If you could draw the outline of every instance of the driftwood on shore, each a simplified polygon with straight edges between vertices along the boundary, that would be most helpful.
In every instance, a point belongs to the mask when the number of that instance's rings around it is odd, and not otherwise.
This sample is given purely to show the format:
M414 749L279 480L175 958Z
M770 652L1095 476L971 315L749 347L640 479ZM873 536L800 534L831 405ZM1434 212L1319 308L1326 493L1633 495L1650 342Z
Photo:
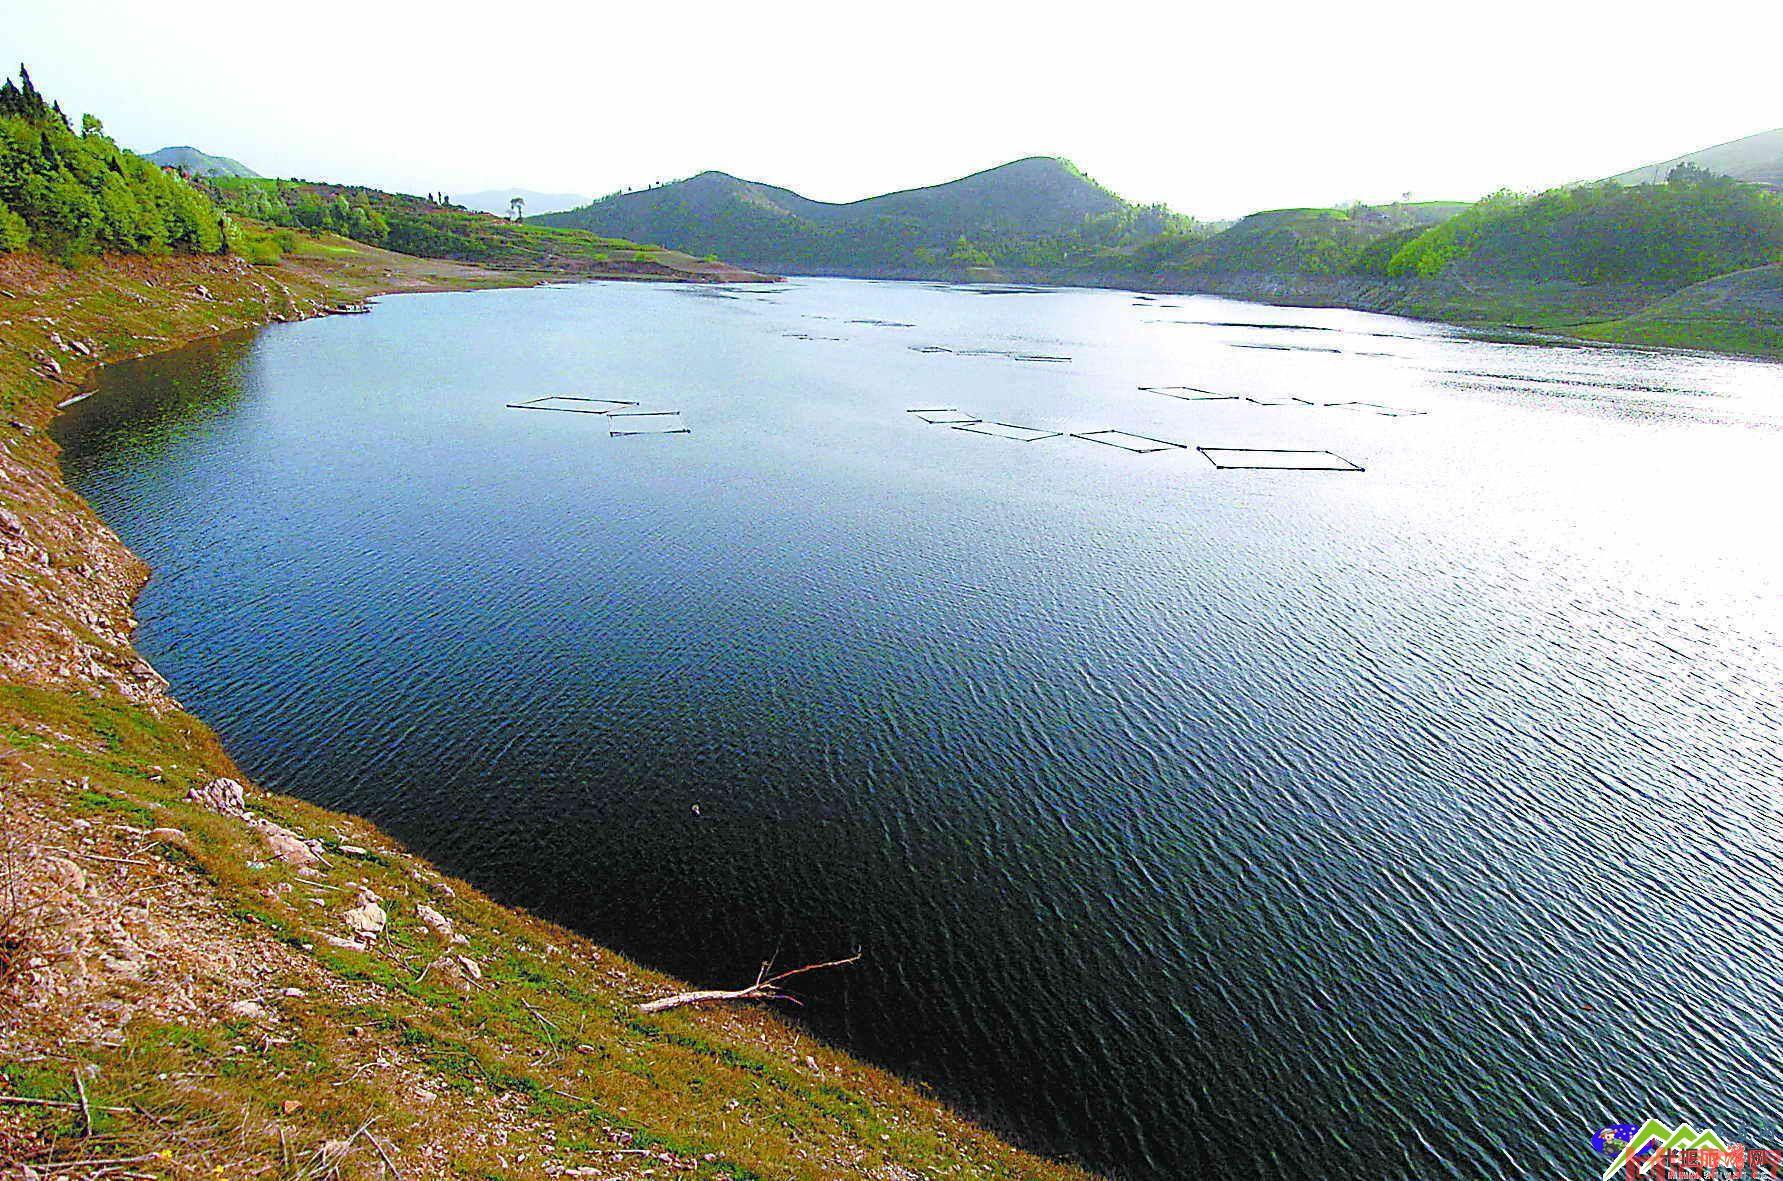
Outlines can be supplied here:
M708 989L688 991L641 1004L640 1011L653 1013L688 1005L740 1000L783 1000L799 1005L799 1000L780 989L780 982L795 976L817 970L854 964L862 958L862 952L858 951L848 958L810 964L771 975L772 961L763 964L754 983L742 988L731 990Z

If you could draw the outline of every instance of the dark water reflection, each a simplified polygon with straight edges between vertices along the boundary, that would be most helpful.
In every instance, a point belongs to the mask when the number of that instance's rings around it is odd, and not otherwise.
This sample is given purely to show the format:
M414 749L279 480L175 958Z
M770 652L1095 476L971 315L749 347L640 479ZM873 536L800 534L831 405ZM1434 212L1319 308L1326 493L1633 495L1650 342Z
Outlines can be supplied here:
M1689 1119L1750 1143L1779 1145L1779 671L1783 385L1774 366L1471 343L1402 320L1185 299L1170 309L1114 292L1021 292L1019 299L910 285L807 280L780 290L712 292L616 286L389 299L371 316L315 322L114 368L62 424L70 480L158 571L140 605L143 650L263 784L365 814L481 885L701 982L747 977L767 951L789 962L865 947L860 968L809 982L811 1022L1042 1147L1133 1177L1264 1171L1335 1177L1592 1176L1589 1133L1609 1120ZM1064 436L1026 444L915 422L910 407L950 407L1045 430L1117 429L1201 446L1327 448L1366 464L1363 474L1216 471L1192 450L1138 455ZM685 412L691 435L609 439L604 418L504 409L547 392L622 399ZM1137 389L1178 383L1257 399L1194 403ZM1429 411L1413 418L1287 401L1295 397Z

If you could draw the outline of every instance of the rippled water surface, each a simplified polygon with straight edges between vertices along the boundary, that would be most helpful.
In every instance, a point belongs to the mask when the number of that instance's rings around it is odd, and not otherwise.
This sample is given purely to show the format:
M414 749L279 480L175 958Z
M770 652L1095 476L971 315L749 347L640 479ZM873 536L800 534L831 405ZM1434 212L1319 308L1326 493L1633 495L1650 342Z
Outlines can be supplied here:
M1732 360L1486 344L1390 317L1090 291L1013 291L811 280L733 291L616 285L384 299L372 315L315 321L113 368L61 425L71 481L157 570L140 604L142 649L263 784L368 815L451 868L643 959L707 983L741 982L769 952L790 963L865 948L862 966L809 981L810 1021L1038 1146L1132 1178L1206 1174L1382 1177L1595 1176L1588 1136L1606 1122L1688 1118L1746 1142L1783 1148L1783 888L1779 888L1783 369ZM556 393L677 411L689 433L610 435L628 420L506 406ZM1331 450L1365 472L1220 470L1193 447ZM1027 442L920 420L914 408L1063 433ZM1071 435L1109 429L1190 446L1140 452Z

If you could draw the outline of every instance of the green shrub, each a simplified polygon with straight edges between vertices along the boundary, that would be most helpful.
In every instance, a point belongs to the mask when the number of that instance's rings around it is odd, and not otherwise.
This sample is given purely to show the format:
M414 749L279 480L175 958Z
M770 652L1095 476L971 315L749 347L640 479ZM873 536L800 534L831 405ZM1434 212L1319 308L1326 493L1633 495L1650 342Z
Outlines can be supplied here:
M6 207L5 203L0 201L0 253L22 250L28 245L30 237L29 228L23 218Z
M282 259L284 253L275 241L270 235L255 234L242 236L233 243L235 251L242 258L255 265L274 265Z

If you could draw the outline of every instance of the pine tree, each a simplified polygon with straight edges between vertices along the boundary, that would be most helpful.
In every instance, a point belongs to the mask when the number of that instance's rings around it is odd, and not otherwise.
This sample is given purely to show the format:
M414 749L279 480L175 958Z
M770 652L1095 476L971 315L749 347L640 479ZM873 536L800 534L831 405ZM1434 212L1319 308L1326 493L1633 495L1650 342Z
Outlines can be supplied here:
M21 97L21 113L26 119L41 120L50 113L48 105L34 85L25 64L21 63L19 70Z

